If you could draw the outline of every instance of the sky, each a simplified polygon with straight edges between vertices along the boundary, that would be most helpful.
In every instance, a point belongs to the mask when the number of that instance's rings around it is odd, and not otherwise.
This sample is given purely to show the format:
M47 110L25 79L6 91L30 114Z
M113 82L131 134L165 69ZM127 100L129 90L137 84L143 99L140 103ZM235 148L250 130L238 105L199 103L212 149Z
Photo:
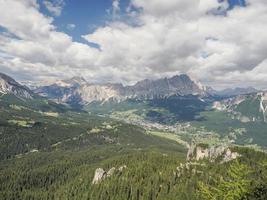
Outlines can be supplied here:
M63 79L75 76L82 76L89 82L97 83L110 82L120 82L124 84L133 84L137 81L144 79L155 79L185 73L206 85L219 89L230 87L246 87L251 86L261 89L267 87L267 1L262 0L144 0L0 0L0 71L9 75L20 81L45 81L51 79Z

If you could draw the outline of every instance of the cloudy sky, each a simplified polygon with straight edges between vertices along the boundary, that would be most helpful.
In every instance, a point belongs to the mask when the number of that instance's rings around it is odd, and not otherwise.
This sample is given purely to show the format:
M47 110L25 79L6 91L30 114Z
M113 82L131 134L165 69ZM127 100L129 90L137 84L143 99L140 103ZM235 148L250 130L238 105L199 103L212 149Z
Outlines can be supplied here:
M37 80L60 79L76 76L83 76L90 82L121 82L125 84L131 84L145 78L156 78L185 73L207 85L217 88L240 86L253 86L259 88L267 88L267 0L150 0L12 0L0 0L0 71L8 74L19 80Z

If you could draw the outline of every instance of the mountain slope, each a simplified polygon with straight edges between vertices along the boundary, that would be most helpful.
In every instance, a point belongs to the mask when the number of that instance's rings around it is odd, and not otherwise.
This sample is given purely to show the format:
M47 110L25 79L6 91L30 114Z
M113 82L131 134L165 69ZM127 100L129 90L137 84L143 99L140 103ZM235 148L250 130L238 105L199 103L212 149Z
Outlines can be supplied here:
M2 111L10 109L12 107L18 109L16 110L21 110L23 107L24 111L29 110L37 112L66 112L70 110L70 108L60 104L58 104L45 98L38 95L25 86L22 85L16 81L12 78L4 74L0 73L0 108Z
M27 87L23 86L17 82L12 78L2 73L0 73L0 93L5 94L12 94L16 96L17 97L27 99L32 99L34 96L33 92L29 89Z
M214 108L215 108L219 110L223 110L228 111L228 112L233 114L233 117L245 122L252 121L260 121L267 122L266 120L267 114L267 92L260 92L258 93L245 95L241 95L223 100L224 101L216 102L214 104Z

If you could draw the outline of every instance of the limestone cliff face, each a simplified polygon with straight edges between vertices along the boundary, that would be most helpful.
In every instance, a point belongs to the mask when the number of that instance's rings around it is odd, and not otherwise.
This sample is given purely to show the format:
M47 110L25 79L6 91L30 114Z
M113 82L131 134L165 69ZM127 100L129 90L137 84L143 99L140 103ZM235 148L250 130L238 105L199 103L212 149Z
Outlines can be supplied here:
M89 103L95 101L106 101L111 99L116 100L120 100L125 99L124 95L124 89L122 85L117 84L97 85L90 84L86 84L77 89L77 93L79 94L81 98L85 103Z
M201 145L191 145L188 151L187 155L187 159L188 161L191 160L199 161L200 160L207 159L212 162L214 162L217 158L222 157L221 163L222 162L228 162L240 156L237 152L233 152L227 147L222 145L209 147Z

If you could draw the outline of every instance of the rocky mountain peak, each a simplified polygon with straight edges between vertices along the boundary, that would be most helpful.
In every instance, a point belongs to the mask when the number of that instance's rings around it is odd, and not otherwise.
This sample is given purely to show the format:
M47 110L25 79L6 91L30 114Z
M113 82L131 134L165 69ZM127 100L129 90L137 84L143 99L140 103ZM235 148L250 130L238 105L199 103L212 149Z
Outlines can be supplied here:
M65 80L65 82L75 85L76 84L82 85L87 83L87 81L82 77L76 76L74 77L73 77L70 79Z
M131 96L152 99L150 98L168 97L174 95L204 95L205 91L197 84L193 81L191 79L188 75L184 74L180 75L177 75L170 78L165 78L154 80L148 80L148 79L141 81L137 83L133 86L128 87L130 93L128 93L130 97Z
M5 94L12 94L18 96L16 97L24 98L28 99L33 98L33 94L30 89L26 88L28 87L23 86L17 82L12 78L9 76L2 73L0 73L0 93Z

